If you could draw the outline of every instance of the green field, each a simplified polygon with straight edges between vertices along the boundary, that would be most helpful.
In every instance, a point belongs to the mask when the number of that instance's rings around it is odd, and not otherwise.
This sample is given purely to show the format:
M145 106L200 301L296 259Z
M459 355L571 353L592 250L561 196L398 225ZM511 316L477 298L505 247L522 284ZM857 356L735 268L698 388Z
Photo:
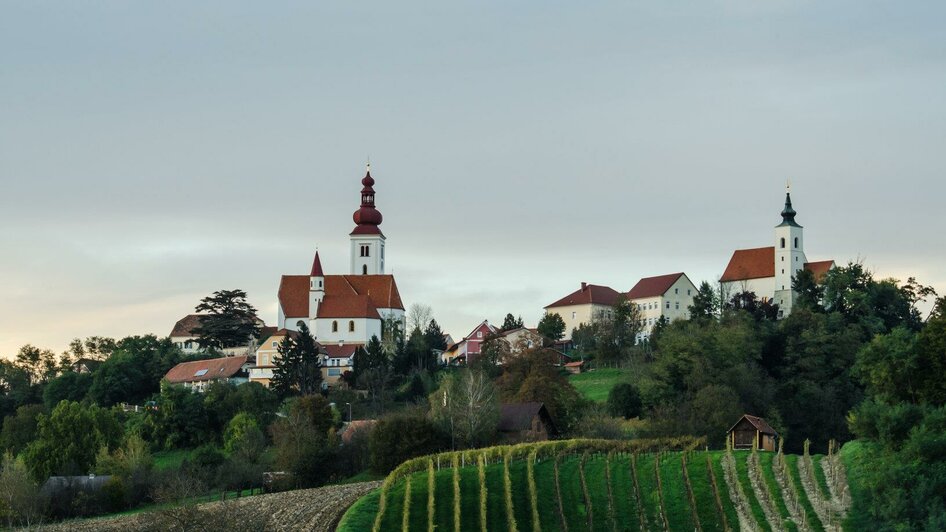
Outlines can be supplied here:
M582 373L569 376L569 381L581 395L593 401L602 403L606 401L610 390L618 383L630 381L630 374L629 370L616 369L598 369Z
M741 522L722 467L726 451L675 451L655 453L606 452L598 448L583 449L580 445L537 458L530 469L528 453L509 454L509 489L505 486L505 452L488 451L482 478L473 458L466 457L466 466L458 469L458 493L450 460L442 457L432 479L424 464L395 473L386 481L384 510L379 513L383 490L378 490L357 501L344 516L337 530L349 532L372 530L516 530L521 531L552 530L637 531L642 530L701 530L710 531L738 530ZM826 529L811 510L806 516L808 524L795 523L786 504L787 497L772 473L773 453L760 453L761 485L749 483L749 452L733 452L739 480L751 505L742 521L755 521L763 531L775 529L762 511L760 501L767 496L775 505L783 530ZM793 477L797 479L797 456L786 465ZM800 487L797 494L802 507L812 508ZM485 524L481 519L481 505L485 507ZM408 482L411 494L404 497ZM428 486L434 486L432 501Z

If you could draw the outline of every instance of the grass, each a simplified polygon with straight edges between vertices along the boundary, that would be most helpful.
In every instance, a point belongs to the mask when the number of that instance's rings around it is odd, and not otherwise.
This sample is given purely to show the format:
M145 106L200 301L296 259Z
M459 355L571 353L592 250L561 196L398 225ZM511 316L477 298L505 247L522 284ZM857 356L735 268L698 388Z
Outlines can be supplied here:
M824 499L831 499L831 493L827 481L824 469L822 467L822 460L827 459L822 455L813 455L812 458L813 470L817 486L821 494Z
M615 369L597 369L583 373L569 376L569 381L576 389L581 394L586 398L592 401L600 403L606 402L609 392L616 384L629 381L630 375L629 370Z
M822 532L824 529L814 509L803 488L802 479L798 469L798 457L793 455L786 455L787 468L794 481L794 483L799 500L806 513L809 526L815 532Z
M716 478L722 514L731 530L739 530L739 519L731 499L721 463L724 452L691 451L687 456L687 469L693 493L692 508L683 473L683 454L676 452L661 452L659 462L662 498L657 489L657 455L645 452L636 456L636 477L632 478L632 455L627 453L587 454L584 464L587 494L582 486L580 471L582 454L569 454L559 458L559 481L565 524L569 532L589 530L589 509L593 532L639 531L641 522L634 487L635 478L640 486L641 502L648 530L663 530L665 516L670 530L693 530L698 527L707 532L721 532L725 530L713 490L707 458ZM532 532L536 514L540 530L563 530L555 486L555 459L547 456L536 461L533 468L536 493L535 514L531 503L527 459L522 456L509 461L510 490L507 494L504 478L504 462L494 460L483 468L487 491L485 524L480 522L480 485L477 465L457 469L460 487L460 527L461 531L509 530L513 518L519 532ZM428 530L428 518L438 532L454 530L455 517L453 470L444 461L434 475L434 515L428 513L428 475L426 470L408 474L389 486L387 507L381 521L380 530L401 530L404 515L405 485L409 477L411 488L407 527L411 530ZM360 499L344 516L337 530L348 532L370 529L378 509L379 490ZM747 462L750 453L734 453L738 481L749 499L751 514L763 530L772 530L749 481ZM786 520L790 517L783 495L772 471L774 453L759 453L764 487L770 492L788 530L797 530L795 524ZM802 492L800 499L813 531L824 532L811 505ZM801 483L797 468L799 456L788 456L789 470L799 487ZM856 460L860 449L854 446L842 452L845 459ZM858 470L851 470L850 477L857 479ZM856 521L847 529L860 530Z
M189 449L176 449L174 450L157 452L152 454L154 461L154 468L157 470L164 470L179 469L185 459L190 459L193 451Z
M870 530L875 527L867 510L869 499L867 484L867 469L874 459L871 455L871 445L860 441L854 441L844 444L840 451L840 457L846 469L846 475L852 499L852 505L844 521L844 529L849 530Z

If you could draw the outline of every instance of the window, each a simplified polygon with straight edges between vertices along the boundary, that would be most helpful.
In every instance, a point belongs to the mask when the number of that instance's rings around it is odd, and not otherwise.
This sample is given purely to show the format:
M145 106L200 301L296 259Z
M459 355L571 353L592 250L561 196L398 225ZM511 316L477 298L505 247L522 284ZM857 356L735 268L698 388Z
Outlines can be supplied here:
M350 319L348 327L349 332L354 332L355 330L355 323L352 319L351 321Z
M666 308L669 309L670 309L671 304L668 300L666 303Z
M786 245L786 242L784 237L783 236L780 240L780 248L782 248L784 249Z
M781 259L782 262L784 262L784 256L782 256Z
M337 321L333 321L332 324L332 332L338 332L338 323Z
M675 288L674 291L675 289L675 294L679 294L679 288Z
M797 255L795 258L796 263L797 262L798 262L799 259Z
M477 338L482 338L482 333L483 332L479 331L477 333Z
M362 268L362 273L363 275L367 275L368 271L367 265L363 265Z
M680 306L680 304L678 300L675 304L675 309L678 310L679 310Z
M572 319L576 319L576 312L572 312Z
M341 369L332 368L328 370L328 375L331 376L340 376L341 372Z
M275 348L279 347L278 346L278 342L277 341L273 341L272 343L272 347Z
M781 273L784 274L785 272L784 268L783 270L782 268Z
M360 248L360 256L363 257L369 257L370 255L370 245L361 245Z
M799 239L800 238L796 237L794 239L794 248L796 248L796 250L799 246Z
M691 289L689 289L688 288L687 293L688 296L691 295Z
M192 347L192 343L191 341L187 341L186 343L185 341L184 348L187 349L191 349Z

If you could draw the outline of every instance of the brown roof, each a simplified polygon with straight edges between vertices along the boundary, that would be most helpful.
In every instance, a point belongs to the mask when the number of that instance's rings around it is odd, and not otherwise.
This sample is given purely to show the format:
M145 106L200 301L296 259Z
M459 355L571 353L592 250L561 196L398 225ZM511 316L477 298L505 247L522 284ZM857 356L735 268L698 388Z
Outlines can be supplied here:
M731 432L744 418L759 431L765 434L778 435L776 431L762 418L745 414L726 432Z
M322 344L322 351L332 358L345 358L353 356L361 346L360 344L344 344L340 346L336 344Z
M393 275L326 275L325 280L325 296L319 310L318 317L333 317L354 318L358 317L379 318L377 308L385 308L404 309ZM309 316L309 275L283 275L281 281L278 294L279 301L286 318Z
M770 247L736 250L733 254L729 263L720 280L722 282L775 277L775 246Z
M243 365L247 363L249 357L245 356L227 357L181 363L171 368L165 376L166 380L171 383L178 383L215 380L216 379L229 378L239 373Z
M565 367L579 367L583 365L583 361L573 361L575 362L570 362L565 364Z
M581 288L555 302L543 308L547 308L587 304L598 304L612 306L617 301L621 294L609 287L582 283Z
M834 266L835 262L832 260L827 260L825 261L809 262L804 265L805 269L813 273L816 282L821 282L830 269Z
M686 274L681 272L652 277L644 278L638 281L635 285L627 294L627 299L636 299L654 297L660 296L667 292L678 279Z
M174 337L195 336L192 331L200 326L200 315L196 314L190 314L179 320L175 324L169 336Z
M549 424L549 428L550 432L554 432L555 427L548 412L543 403L539 402L529 402L525 403L510 403L501 405L498 427L499 432L517 432L531 429L531 421L537 415L542 416L545 422Z

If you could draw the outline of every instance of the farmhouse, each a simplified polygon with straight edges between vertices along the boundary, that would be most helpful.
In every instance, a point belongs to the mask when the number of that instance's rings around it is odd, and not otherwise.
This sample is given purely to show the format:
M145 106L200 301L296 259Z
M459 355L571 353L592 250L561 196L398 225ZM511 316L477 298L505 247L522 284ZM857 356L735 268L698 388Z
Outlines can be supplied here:
M733 449L752 449L755 444L758 450L775 451L777 443L778 435L776 431L762 418L745 414L738 422L731 427L727 433L727 440Z
M222 382L236 384L242 384L249 381L249 371L253 364L249 356L235 356L180 363L169 370L164 378L169 384L182 385L193 390L201 392L205 391L211 382Z
M641 312L642 329L637 338L638 341L649 338L655 325L662 319L668 322L676 320L689 318L689 307L692 303L696 288L685 273L676 273L644 278L640 279L626 295L627 300Z

